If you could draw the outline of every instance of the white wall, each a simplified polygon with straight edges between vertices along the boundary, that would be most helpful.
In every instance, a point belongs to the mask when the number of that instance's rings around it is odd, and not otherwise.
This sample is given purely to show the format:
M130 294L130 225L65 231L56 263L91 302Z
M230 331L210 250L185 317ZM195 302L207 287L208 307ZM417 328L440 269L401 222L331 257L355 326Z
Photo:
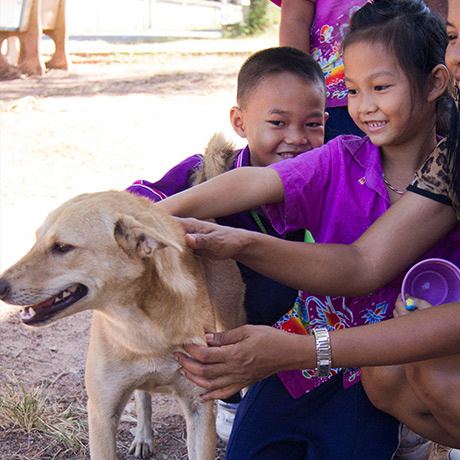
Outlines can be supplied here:
M242 6L224 1L198 0L67 0L67 22L69 35L93 32L104 33L128 31L169 30L191 30L220 29L222 23L236 23L242 19Z

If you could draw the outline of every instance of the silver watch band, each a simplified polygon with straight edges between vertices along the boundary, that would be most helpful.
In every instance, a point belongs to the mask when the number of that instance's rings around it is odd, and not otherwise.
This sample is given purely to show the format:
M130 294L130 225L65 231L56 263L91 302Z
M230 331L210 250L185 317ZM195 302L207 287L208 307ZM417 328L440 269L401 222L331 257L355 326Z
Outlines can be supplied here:
M323 327L313 329L313 333L315 337L317 356L317 366L315 372L315 377L320 378L328 377L330 373L332 361L331 347L330 338L328 330L324 327Z

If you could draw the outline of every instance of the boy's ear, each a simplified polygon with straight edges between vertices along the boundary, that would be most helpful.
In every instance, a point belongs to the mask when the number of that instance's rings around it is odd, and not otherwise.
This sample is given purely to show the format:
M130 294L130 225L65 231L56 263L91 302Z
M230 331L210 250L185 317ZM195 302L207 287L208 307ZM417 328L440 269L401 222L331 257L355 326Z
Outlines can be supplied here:
M233 128L236 134L243 138L247 138L246 137L244 126L244 115L242 110L238 107L235 106L231 108L230 113L230 121Z
M445 65L439 63L433 70L431 74L431 82L427 100L430 102L436 101L440 97L442 96L447 89L449 81L449 73Z

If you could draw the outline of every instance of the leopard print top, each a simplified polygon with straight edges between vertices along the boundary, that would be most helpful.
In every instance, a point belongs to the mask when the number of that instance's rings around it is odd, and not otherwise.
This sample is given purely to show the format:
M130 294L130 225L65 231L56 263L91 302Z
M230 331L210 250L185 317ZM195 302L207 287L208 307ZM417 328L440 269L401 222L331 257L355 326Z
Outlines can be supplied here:
M449 205L453 206L455 212L458 220L460 220L460 204L453 193L452 186L452 161L447 154L447 144L444 138L428 157L420 169L416 173L413 183L409 185L408 190L420 194ZM454 99L458 111L459 109L460 91L457 82L454 87Z

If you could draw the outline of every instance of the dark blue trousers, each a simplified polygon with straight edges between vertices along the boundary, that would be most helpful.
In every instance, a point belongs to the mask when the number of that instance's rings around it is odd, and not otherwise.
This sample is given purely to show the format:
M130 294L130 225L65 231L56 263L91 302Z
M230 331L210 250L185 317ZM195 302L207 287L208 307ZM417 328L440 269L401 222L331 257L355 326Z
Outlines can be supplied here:
M292 397L276 375L253 385L240 403L226 453L226 460L390 460L398 446L398 432L399 422L394 418L376 409L370 402L360 382L345 390L343 386L343 377L340 373L318 388L298 399Z

